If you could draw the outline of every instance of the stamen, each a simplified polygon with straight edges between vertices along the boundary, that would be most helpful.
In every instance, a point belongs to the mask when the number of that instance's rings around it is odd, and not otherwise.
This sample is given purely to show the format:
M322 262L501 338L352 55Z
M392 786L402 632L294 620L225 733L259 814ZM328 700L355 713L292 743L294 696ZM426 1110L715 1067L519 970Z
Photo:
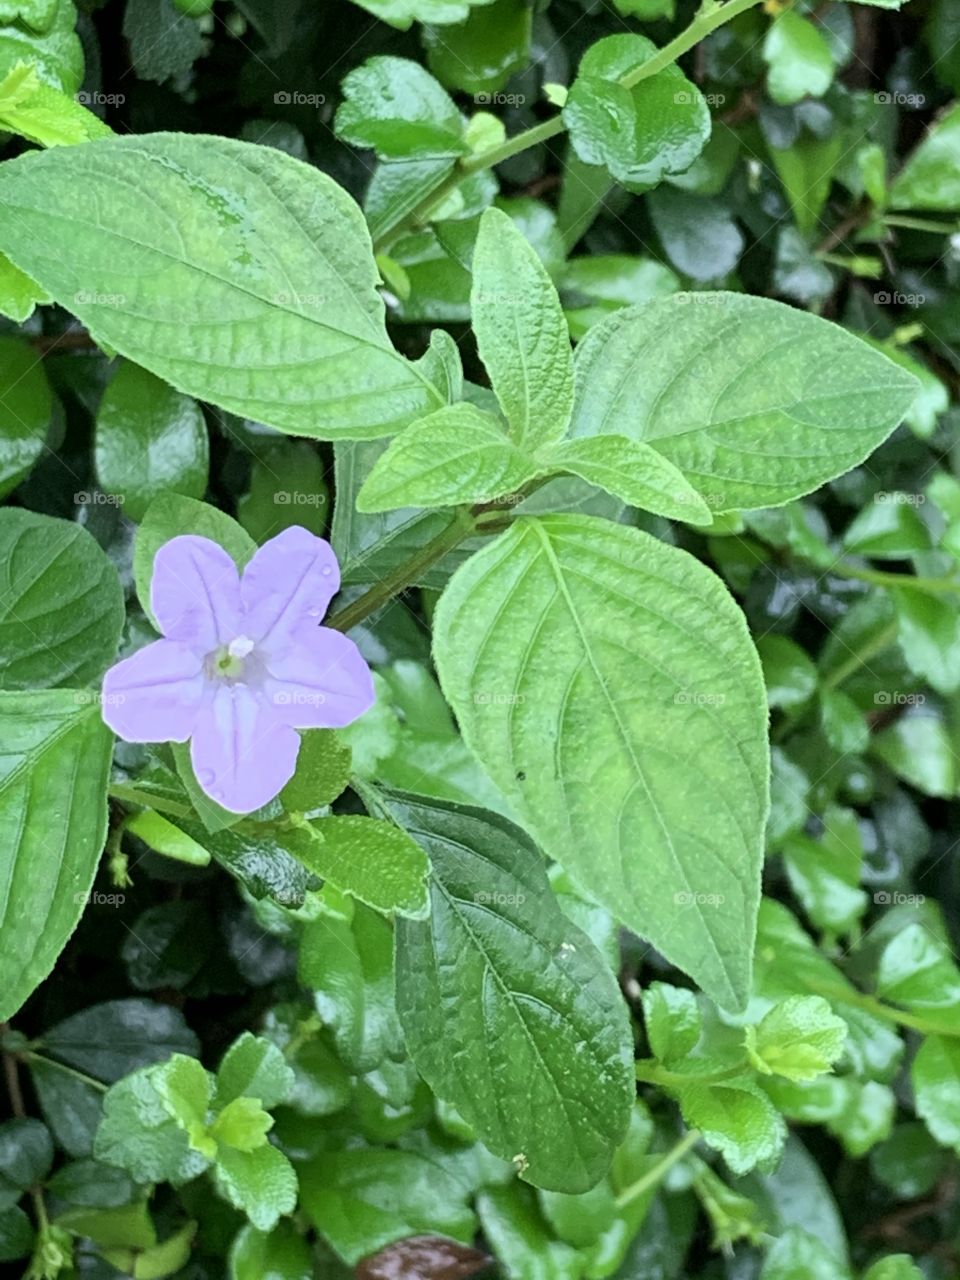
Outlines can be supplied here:
M251 652L254 647L254 641L246 636L239 636L231 641L228 647L228 652L231 657L239 659L243 659Z

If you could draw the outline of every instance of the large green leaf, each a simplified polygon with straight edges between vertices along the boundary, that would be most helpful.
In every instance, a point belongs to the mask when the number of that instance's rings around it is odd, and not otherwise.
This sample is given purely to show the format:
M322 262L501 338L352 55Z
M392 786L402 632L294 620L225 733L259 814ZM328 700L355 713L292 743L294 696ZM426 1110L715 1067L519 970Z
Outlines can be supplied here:
M724 1005L742 1005L748 994L767 801L766 705L760 665L740 612L717 577L687 554L634 529L587 517L550 516L519 522L456 572L436 610L435 655L443 689L456 712L466 741L546 850L625 923L645 937Z
M43 366L30 346L18 337L0 337L0 498L12 491L43 453L52 411L52 397Z
M123 595L116 569L90 534L77 524L16 508L0 510L0 688L11 690L85 684L98 678L115 656L124 620Z
M624 434L651 444L683 473L716 512L784 504L861 463L901 421L917 391L917 380L854 335L821 318L764 298L720 292L680 294L616 313L590 331L577 350L577 393L571 435Z
M109 139L25 155L5 165L0 211L0 249L87 325L96 338L189 394L294 434L330 438L382 436L445 402L432 380L434 360L413 364L394 350L386 333L376 268L363 215L349 196L329 177L275 149L216 137L158 134Z
M538 1185L566 1193L588 1190L605 1172L625 1132L635 1091L631 1031L616 980L592 942L566 918L549 886L541 854L518 828L504 819L481 810L397 796L387 801L392 814L429 852L431 867L431 916L423 922L396 922L397 1005L409 1053L432 1089L453 1104L490 1150L506 1159L523 1156L524 1177Z
M10 1018L49 972L80 918L93 881L106 832L106 789L113 739L101 719L98 706L83 692L58 690L26 693L0 693L0 970L4 975L0 995L0 1019Z

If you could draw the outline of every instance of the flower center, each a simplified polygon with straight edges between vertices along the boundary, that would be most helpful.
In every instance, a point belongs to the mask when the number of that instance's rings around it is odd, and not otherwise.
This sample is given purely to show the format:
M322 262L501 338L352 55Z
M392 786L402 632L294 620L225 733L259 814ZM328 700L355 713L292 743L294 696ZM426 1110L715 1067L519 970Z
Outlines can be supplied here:
M244 635L234 638L227 646L222 646L208 655L206 663L208 673L211 677L235 681L243 679L247 658L254 648L254 641Z

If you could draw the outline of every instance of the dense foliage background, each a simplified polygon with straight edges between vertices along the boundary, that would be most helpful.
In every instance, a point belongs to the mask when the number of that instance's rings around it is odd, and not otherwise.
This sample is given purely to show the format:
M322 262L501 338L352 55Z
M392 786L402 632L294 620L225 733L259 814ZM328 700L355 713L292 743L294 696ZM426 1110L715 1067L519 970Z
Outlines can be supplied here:
M356 511L355 497L383 442L299 440L183 394L102 344L70 312L111 303L106 273L62 307L3 259L0 354L0 690L88 688L91 705L107 662L153 634L143 607L152 551L182 530L212 535L239 558L294 523L331 538L344 572L340 609L384 591L351 631L376 674L377 707L336 738L319 731L283 801L296 814L394 820L418 834L439 878L501 911L510 928L485 940L500 971L535 1003L574 923L591 937L557 989L574 1031L542 1046L559 1080L551 1103L494 1009L444 1004L428 973L472 962L462 938L434 951L417 903L423 879L407 846L344 824L329 848L353 870L314 865L276 814L255 830L212 818L173 750L117 743L105 851L93 889L75 886L82 917L50 975L3 1026L7 1121L0 1126L0 1258L36 1277L373 1277L668 1280L683 1276L775 1280L948 1280L960 1273L960 996L957 816L960 664L960 409L960 0L913 0L907 6L812 3L693 7L684 0L367 0L91 0L0 0L0 111L7 160L33 147L106 133L64 111L68 97L123 136L168 131L222 135L279 149L328 173L363 205L373 235L392 342L412 360L445 328L478 389L488 383L471 329L471 262L481 213L494 202L524 235L557 287L574 341L620 308L685 292L671 323L706 313L716 288L778 300L843 324L920 381L903 425L864 463L788 505L670 521L572 476L515 501L522 511L572 510L647 530L719 572L745 613L762 662L771 716L773 780L752 1001L741 1014L723 1010L555 864L547 888L539 852L496 816L474 834L504 878L493 882L450 863L449 848L478 821L436 801L510 810L460 738L430 657L433 611L463 549L402 575L426 535L411 512ZM58 871L66 773L96 790L111 763L97 728L83 729L67 756L37 761L29 811L45 815L27 860L16 857L24 821L14 703L5 703L0 765L0 954L13 982ZM623 102L600 103L597 78L567 96L581 58L602 37L632 35L619 77L694 22L648 149ZM604 1018L617 998L615 973L635 1040L640 1094L610 1170L603 1102L623 1046ZM465 1055L488 1098L474 1123L427 1085ZM79 169L56 194L60 217L96 219L97 196ZM71 249L51 231L23 222L21 253L70 266ZM794 445L789 424L750 482L763 494ZM846 396L852 426L882 397L868 373ZM537 1150L488 1149L478 1138L527 1126ZM598 1102L589 1124L564 1114L566 1080ZM210 185L210 203L242 221L233 191ZM489 531L515 514L509 503L480 504ZM487 1056L500 1037L517 1070L500 1075ZM490 703L524 696L495 685L472 695ZM14 254L17 191L0 245ZM540 126L513 155L504 140ZM683 696L723 703L711 685ZM710 880L691 886L709 910ZM593 1135L568 1150L568 1128Z

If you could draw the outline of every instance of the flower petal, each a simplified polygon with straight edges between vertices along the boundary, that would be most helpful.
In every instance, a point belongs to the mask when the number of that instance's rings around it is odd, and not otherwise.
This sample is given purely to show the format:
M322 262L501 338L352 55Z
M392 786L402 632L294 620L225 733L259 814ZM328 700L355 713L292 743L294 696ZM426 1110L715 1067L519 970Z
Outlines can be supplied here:
M198 717L191 742L191 760L199 783L205 793L227 810L237 813L251 812L272 800L294 773L300 740L295 730L279 720L263 696L255 694L247 685L220 683Z
M317 627L309 644L293 644L267 657L268 673L262 689L278 717L298 728L324 727L339 728L352 723L374 703L375 695L370 669L352 640L331 628Z
M241 584L241 598L245 612L244 633L256 641L260 648L272 649L287 644L297 627L305 621L319 623L340 584L339 566L330 544L301 527L294 525L266 543L256 553L244 571Z
M118 736L129 742L183 742L190 736L206 689L202 658L184 643L164 639L151 643L111 668L104 677L102 700L103 719Z
M195 535L180 535L163 544L156 553L151 588L151 607L161 630L167 638L181 641L205 655L240 634L240 603L239 572L233 559L220 545L207 538Z

